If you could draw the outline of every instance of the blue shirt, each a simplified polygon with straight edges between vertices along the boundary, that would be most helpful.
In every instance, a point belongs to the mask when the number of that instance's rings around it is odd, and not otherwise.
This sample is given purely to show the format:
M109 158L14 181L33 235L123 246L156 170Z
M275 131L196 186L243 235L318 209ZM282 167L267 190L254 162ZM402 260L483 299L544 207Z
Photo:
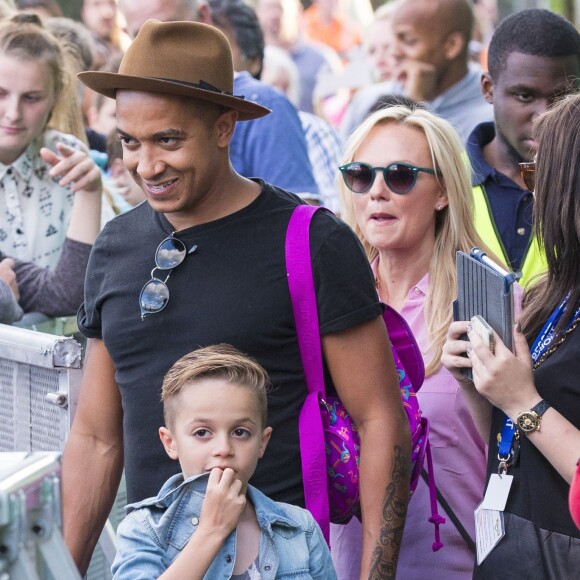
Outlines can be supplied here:
M319 190L314 177L309 157L303 128L296 109L280 91L255 79L247 71L236 74L234 81L234 94L244 96L249 100L271 109L272 113L261 118L237 123L230 145L230 159L235 171L245 177L258 177L269 183L296 194L318 194Z
M487 195L492 214L492 220L501 239L506 255L514 271L519 271L522 265L522 261L529 245L533 234L533 195L528 191L523 189L513 181L490 165L484 158L483 148L495 138L495 126L493 122L486 122L477 126L471 134L466 144L466 149L473 169L472 182L474 186L481 185Z
M208 478L208 474L195 475L184 481L182 474L170 478L155 497L127 506L128 515L121 523L117 531L118 550L112 569L114 580L151 580L160 576L179 555L197 529ZM267 580L282 577L287 580L300 579L336 580L336 575L329 552L319 527L307 510L271 500L252 486L248 486L247 495L254 506L261 533L258 562L261 578ZM226 579L232 577L236 551L236 530L225 541L204 577L204 580Z

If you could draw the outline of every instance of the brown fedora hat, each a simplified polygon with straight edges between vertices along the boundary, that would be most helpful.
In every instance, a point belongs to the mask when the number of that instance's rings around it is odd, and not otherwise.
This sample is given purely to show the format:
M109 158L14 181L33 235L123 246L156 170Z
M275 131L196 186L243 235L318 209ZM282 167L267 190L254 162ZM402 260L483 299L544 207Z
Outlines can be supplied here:
M135 90L193 97L226 106L239 112L238 120L248 120L264 116L272 111L233 93L233 67L231 49L227 39L222 32L211 26L194 22L161 22L157 20L148 20L142 27L121 61L119 73L91 72L79 73L78 78L91 89L110 98L115 98L117 90Z

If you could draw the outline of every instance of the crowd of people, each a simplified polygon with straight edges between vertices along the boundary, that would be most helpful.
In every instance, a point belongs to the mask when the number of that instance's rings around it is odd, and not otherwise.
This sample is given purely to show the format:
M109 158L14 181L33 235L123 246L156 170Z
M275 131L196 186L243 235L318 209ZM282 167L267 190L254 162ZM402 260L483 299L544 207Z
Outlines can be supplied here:
M580 567L580 475L580 385L575 373L580 355L580 33L569 20L545 9L525 9L500 19L493 0L393 0L372 13L368 2L269 0L83 0L78 22L64 17L55 0L0 0L0 323L13 324L33 313L51 317L77 315L78 329L88 339L78 408L63 456L64 539L81 573L85 572L125 470L130 513L119 529L119 551L113 567L114 578L395 578L574 578ZM330 549L305 504L298 426L307 391L288 286L285 251L286 229L296 206L307 203L326 207L312 218L310 247L327 390L339 397L360 434L360 518L330 526ZM446 523L441 528L442 549L434 551L428 513L431 488L422 480L409 501L410 437L383 313L385 303L402 315L419 345L426 374L416 398L428 419L437 493ZM495 335L491 350L468 321L454 320L452 304L457 292L456 254L477 246L517 280L512 351ZM505 508L496 511L501 540L484 546L488 525L474 514L500 474L504 477ZM508 439L509 462L497 450Z

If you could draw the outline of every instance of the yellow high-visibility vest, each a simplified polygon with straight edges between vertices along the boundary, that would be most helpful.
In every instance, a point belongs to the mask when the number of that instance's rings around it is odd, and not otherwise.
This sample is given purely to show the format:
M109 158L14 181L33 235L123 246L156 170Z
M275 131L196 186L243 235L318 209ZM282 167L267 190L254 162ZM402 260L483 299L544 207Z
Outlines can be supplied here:
M509 264L509 257L499 234L485 189L481 185L477 185L472 188L474 200L474 218L477 231L483 241L508 270L513 271ZM530 237L529 243L523 258L520 271L515 273L520 285L525 288L535 276L547 272L547 264L544 249L540 248L536 235Z

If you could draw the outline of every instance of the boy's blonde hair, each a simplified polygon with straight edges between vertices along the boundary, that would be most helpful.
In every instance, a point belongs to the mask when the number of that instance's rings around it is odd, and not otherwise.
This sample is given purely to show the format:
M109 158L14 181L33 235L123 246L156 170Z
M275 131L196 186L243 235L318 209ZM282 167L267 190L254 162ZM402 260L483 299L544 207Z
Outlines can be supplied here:
M179 396L185 387L205 379L220 380L232 384L250 388L256 394L262 427L266 427L267 419L267 390L270 383L268 374L258 362L229 345L225 344L219 344L192 351L178 360L170 369L165 376L162 387L161 399L164 405L164 418L166 426L170 429L173 424Z

